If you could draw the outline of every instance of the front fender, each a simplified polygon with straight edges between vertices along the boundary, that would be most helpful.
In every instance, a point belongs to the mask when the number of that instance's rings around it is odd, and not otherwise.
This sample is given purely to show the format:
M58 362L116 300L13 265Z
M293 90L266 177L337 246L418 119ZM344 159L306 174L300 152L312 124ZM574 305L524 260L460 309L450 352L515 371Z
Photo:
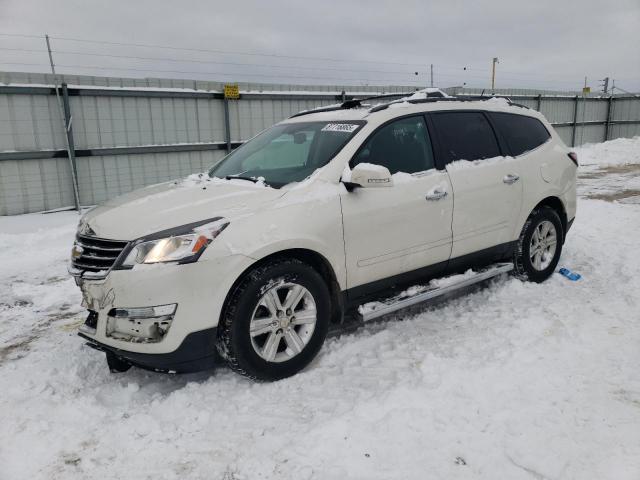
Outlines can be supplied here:
M323 256L331 266L341 289L346 289L346 279L344 243L341 207L337 189L326 189L326 184L321 191L309 188L302 189L298 192L289 192L278 202L256 214L234 219L221 235L215 239L205 253L206 258L240 254L258 261L268 256L285 250L296 249L309 250Z

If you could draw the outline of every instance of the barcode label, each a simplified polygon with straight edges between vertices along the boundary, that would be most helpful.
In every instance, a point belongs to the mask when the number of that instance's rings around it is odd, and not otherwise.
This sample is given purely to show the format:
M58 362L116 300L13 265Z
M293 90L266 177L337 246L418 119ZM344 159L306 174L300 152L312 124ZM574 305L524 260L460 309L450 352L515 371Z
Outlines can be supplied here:
M351 133L357 129L360 126L356 124L339 124L331 123L322 128L322 132L323 131L342 132Z

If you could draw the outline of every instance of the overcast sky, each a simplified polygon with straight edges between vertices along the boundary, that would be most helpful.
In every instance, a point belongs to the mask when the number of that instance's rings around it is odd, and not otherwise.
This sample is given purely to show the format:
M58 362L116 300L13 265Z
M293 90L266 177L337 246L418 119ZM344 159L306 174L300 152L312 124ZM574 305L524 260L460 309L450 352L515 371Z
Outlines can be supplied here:
M616 85L627 90L640 91L640 0L584 1L545 0L443 1L292 1L212 1L0 0L0 34L38 35L51 34L56 65L61 72L116 76L189 78L206 80L328 84L429 85L429 64L434 64L436 86L491 87L491 59L498 56L496 87L525 87L563 90L580 88L586 74L593 91L605 75L616 79ZM47 71L47 60L43 38L0 35L0 71ZM64 40L60 37L83 40L143 44L202 50L196 51Z

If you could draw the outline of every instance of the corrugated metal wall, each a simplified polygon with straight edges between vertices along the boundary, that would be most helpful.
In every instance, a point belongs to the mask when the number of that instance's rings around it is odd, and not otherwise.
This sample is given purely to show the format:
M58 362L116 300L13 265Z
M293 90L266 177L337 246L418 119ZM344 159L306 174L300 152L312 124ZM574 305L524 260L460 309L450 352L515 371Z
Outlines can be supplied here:
M62 79L69 84L69 102L75 147L79 196L81 205L91 205L140 187L203 171L226 154L227 142L242 142L275 123L297 112L337 102L343 89L349 95L364 95L371 93L408 92L415 88L401 86L359 87L240 84L243 99L228 102L229 130L227 137L222 83L163 79L134 79L67 75ZM74 203L70 163L66 156L63 124L49 74L0 73L0 215L16 214L68 207ZM510 94L514 101L541 111L552 122L567 145L603 141L610 99L597 97L585 99L569 96L535 96L542 92L495 91L499 94ZM607 138L640 135L640 98L615 98ZM459 91L464 94L481 92Z
M114 155L83 157L77 159L78 180L81 205L94 205L124 193L152 184L187 176L192 173L204 171L224 156L225 151L215 151L158 153L134 155ZM73 197L70 202L66 205L73 204Z

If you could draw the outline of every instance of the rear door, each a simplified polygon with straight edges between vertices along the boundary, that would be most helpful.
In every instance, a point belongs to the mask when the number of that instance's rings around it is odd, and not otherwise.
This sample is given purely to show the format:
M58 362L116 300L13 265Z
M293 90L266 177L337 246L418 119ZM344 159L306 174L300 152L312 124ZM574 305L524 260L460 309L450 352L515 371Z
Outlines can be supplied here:
M504 157L508 153L502 150L493 127L486 114L480 111L449 111L429 113L429 118L437 137L439 159L445 164L453 187L454 199L452 259L491 248L494 253L512 240L513 231L518 218L522 202L522 193L521 168L518 161L510 157Z
M350 163L351 169L360 162L384 166L393 174L394 186L377 188L357 188L351 192L344 191L341 195L344 230L347 280L351 298L360 297L394 284L411 280L425 274L436 274L444 270L451 251L451 225L453 204L450 183L446 171L436 169L430 138L423 114L395 120L384 125L371 134Z

